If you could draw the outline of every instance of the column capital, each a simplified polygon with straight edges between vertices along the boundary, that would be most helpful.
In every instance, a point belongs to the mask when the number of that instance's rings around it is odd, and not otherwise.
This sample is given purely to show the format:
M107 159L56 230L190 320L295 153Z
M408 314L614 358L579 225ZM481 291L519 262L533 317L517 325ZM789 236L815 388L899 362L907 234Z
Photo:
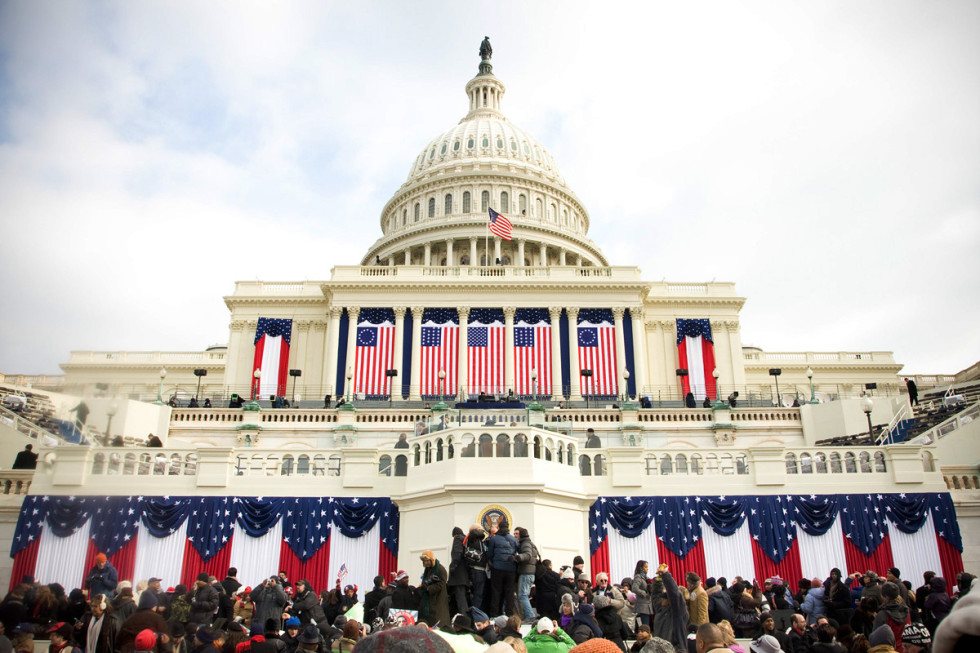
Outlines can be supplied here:
M329 323L325 320L313 320L312 325L315 331L320 332L325 331Z
M568 315L569 321L577 319L579 311L579 307L566 307L566 311Z
M562 309L562 307L558 306L548 307L548 312L553 324L560 320Z
M505 320L509 320L513 321L516 313L517 308L514 306L504 306L503 309Z
M230 324L230 330L235 331L244 331L247 326L247 322L244 320L233 320Z
M246 326L247 330L249 330L253 331L257 330L258 320L256 319L254 320L247 320L246 322Z
M329 316L331 319L336 320L340 319L341 315L342 315L343 307L337 306L331 306L328 310Z
M294 320L293 324L295 325L298 331L303 332L308 332L312 325L312 320Z
M612 311L614 319L621 321L625 314L625 307L619 306L617 307L612 307Z
M407 310L407 306L394 306L393 309L394 314L397 319L401 319L405 317Z
M361 307L359 306L347 306L346 308L348 313L349 319L356 320L359 314Z
M476 243L478 242L478 237L474 236L470 236L469 238L470 242L475 244Z
M424 310L424 306L412 306L411 309L413 320L421 320L422 315Z
M467 319L471 311L471 307L467 306L461 306L457 307L460 323L462 326L464 320Z
M632 320L642 319L643 315L643 305L634 305L629 307L630 312Z
M730 331L734 331L739 329L739 322L736 320L727 320L723 322L725 327Z

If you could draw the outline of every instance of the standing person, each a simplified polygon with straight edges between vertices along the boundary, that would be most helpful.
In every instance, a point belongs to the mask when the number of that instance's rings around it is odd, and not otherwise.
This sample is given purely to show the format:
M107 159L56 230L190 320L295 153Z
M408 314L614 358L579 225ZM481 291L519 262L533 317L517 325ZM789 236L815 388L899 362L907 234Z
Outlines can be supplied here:
M241 623L246 628L251 628L252 621L254 616L255 605L251 597L252 588L247 586L242 589L238 598L235 602L233 609L233 619Z
M86 653L114 653L116 649L116 640L120 627L120 623L112 614L112 610L105 595L100 594L94 597L89 603L89 611L75 625L75 639L83 646Z
M219 599L217 590L210 583L210 575L202 571L197 577L194 588L188 593L187 598L191 608L187 621L203 625L208 625L212 623Z
M473 606L480 608L485 608L485 590L487 578L487 565L488 561L486 553L485 540L486 532L477 524L473 524L464 540L464 559L469 572Z
M842 576L842 572L837 568L832 568L829 582L826 586L825 603L827 607L827 616L835 620L841 624L849 624L852 613L851 607L852 603L849 588L843 583Z
M379 603L387 594L384 582L384 577L380 575L374 577L374 585L373 589L365 594L364 607L364 623L369 624L377 617L377 608Z
M32 444L27 444L24 450L17 453L11 469L36 469L37 463L38 455L32 451L33 447Z
M698 626L708 622L708 597L706 591L702 588L700 576L693 572L686 573L686 581L689 594L688 603L689 623Z
M647 560L639 560L636 565L632 585L632 590L636 598L634 607L637 618L642 625L650 626L653 612L647 576L649 568Z
M510 534L508 521L504 520L500 525L498 532L487 540L487 554L491 570L491 594L490 613L502 611L508 615L516 613L514 597L517 567L512 557L517 553L519 545L514 536Z
M418 616L431 626L450 626L450 620L447 585L448 573L445 568L436 558L432 551L426 550L420 556L424 569L420 587L422 591L421 605Z
M316 593L309 582L305 580L300 580L295 583L295 594L292 605L288 611L292 616L296 616L300 621L301 626L305 627L311 624L316 625L325 619L325 612L321 606Z
M50 638L50 645L48 648L49 653L82 653L81 650L71 644L73 630L73 626L60 622L53 625L47 631Z
M135 638L141 632L148 629L156 633L169 633L169 626L158 610L158 606L155 595L151 592L143 592L140 597L140 601L137 611L120 625L119 632L116 638L116 650L122 653L130 653L136 649Z
M670 612L670 619L672 626L670 641L678 648L686 647L688 616L687 603L676 582L670 573L667 564L662 563L658 568L658 576L663 582L666 598ZM705 603L705 614L707 608Z
M944 578L935 575L930 581L930 590L924 602L923 621L930 631L934 633L940 622L948 616L952 608L952 601L946 590L946 583Z
M559 619L558 603L559 585L560 577L552 568L552 561L545 558L538 569L535 578L535 600L534 604L540 614L554 620Z
M612 642L618 646L623 653L626 653L627 649L622 634L624 625L617 608L608 596L600 594L594 597L595 619L603 633L602 637Z
M915 382L910 378L904 378L905 382L907 386L909 397L910 405L914 406L918 404L918 397L917 386Z
M534 583L537 563L540 559L539 553L526 528L518 527L514 531L519 543L519 548L516 554L518 581L517 598L525 624L533 621L534 613L529 599L531 588Z
M229 621L232 620L234 615L235 597L242 585L237 578L237 568L230 567L225 578L220 584L224 591L219 597L219 611L217 616L222 617Z
M708 609L709 621L712 623L717 623L723 620L731 621L733 617L733 607L731 597L726 588L712 577L706 579L706 591L708 598Z
M901 601L898 585L890 581L882 585L882 596L885 601L876 616L874 624L875 630L883 625L887 625L894 635L896 651L902 652L901 637L904 627L911 623L909 607Z
M403 570L399 570L395 578L396 586L392 592L390 608L397 610L419 610L421 603L421 594L418 589L409 584L409 575Z
M99 553L96 557L96 561L94 567L89 571L84 584L85 588L89 590L89 596L95 596L99 594L111 596L118 584L118 573L111 563L108 562L107 556L103 553Z
M470 578L469 569L464 560L465 547L464 542L466 538L461 528L455 526L452 531L453 540L451 546L448 586L449 592L455 601L455 613L464 615L468 612L467 589L470 584Z

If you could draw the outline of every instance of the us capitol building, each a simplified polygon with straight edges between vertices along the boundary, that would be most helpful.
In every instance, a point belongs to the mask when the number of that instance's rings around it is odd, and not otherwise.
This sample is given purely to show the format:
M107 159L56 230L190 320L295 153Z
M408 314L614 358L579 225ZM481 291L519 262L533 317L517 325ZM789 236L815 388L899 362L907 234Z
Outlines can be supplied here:
M379 213L380 236L354 265L336 266L325 281L240 281L224 300L231 314L228 344L197 352L72 352L58 390L50 396L86 397L95 434L141 439L151 430L163 439L164 449L45 446L29 492L41 495L123 495L136 493L181 496L251 496L390 497L400 510L399 568L416 569L419 552L430 548L447 561L452 526L468 527L491 507L529 530L543 554L561 564L589 552L590 508L599 497L947 492L942 445L849 446L816 443L834 437L889 430L909 408L898 365L890 352L770 352L744 345L739 314L745 302L731 282L645 281L639 268L614 265L589 236L590 213L561 176L555 159L534 136L509 121L504 112L505 85L492 71L490 46L485 40L478 74L464 85L468 109L460 121L428 142L411 164L407 178ZM967 569L978 563L976 501L957 504ZM491 209L513 223L510 241L487 233ZM188 399L197 395L213 407L188 408ZM178 408L150 403L176 394ZM291 406L275 407L268 395L282 396ZM245 406L229 408L231 394L241 395ZM590 428L599 439L598 446L585 447ZM865 391L874 405L866 416ZM634 563L613 560L614 570Z

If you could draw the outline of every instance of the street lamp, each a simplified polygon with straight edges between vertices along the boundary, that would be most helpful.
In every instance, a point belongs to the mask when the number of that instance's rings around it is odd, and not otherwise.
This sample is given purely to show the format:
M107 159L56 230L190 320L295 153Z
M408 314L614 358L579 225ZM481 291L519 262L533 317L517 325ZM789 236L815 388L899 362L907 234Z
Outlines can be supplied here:
M346 376L347 381L346 388L347 394L346 403L350 403L350 395L352 380L354 376L353 368L349 366L347 369Z
M195 401L199 400L199 397L202 377L207 376L209 370L201 368L202 369L195 369L193 373L198 377L198 381L197 390L195 396Z
M113 417L117 414L118 410L118 406L115 402L109 405L106 410L108 418L107 421L107 425L105 435L105 443L108 447L111 437L111 425Z
M165 379L167 375L167 371L164 367L159 370L159 380L158 394L157 399L155 403L158 405L163 405L164 403L162 395L164 379Z
M295 396L296 382L296 378L302 376L302 370L298 369L289 369L289 375L293 380L293 393Z
M769 371L769 375L773 377L775 381L776 391L776 399L778 407L782 407L781 402L781 397L779 393L778 382L778 378L781 374L781 368L770 368Z
M719 401L720 393L718 385L718 381L720 376L720 372L716 366L713 370L712 374L715 384L715 395L716 393L715 402Z
M590 385L589 380L590 382L593 375L593 369L581 369L581 377L584 377L586 380L586 386ZM585 393L586 388L584 386L582 393L585 399L587 410L589 407L589 394Z
M869 436L873 441L873 430L871 416L874 406L873 401L866 395L861 402L861 407L866 416L868 424L868 432Z
M441 369L438 374L438 377L440 381L440 401L431 409L434 411L445 411L449 409L445 402L445 385L446 373L444 369Z
M262 374L261 368L256 368L253 373L253 377L252 400L254 401L256 400L260 384L260 381Z
M630 373L628 369L624 369L622 373L623 383L623 402L629 401L630 395L629 396L628 382L630 377Z
M808 367L805 373L809 381L811 394L810 401L811 404L815 404L818 403L815 398L815 395L813 381L814 372L812 368Z
M538 374L536 368L532 368L531 374L532 384L532 397L536 400L539 393L537 384Z

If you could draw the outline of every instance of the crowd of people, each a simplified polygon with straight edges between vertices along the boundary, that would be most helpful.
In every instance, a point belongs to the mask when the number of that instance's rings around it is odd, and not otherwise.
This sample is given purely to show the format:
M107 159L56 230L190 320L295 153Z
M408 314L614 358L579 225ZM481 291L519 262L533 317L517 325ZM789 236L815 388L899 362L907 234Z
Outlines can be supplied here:
M461 653L490 648L496 653L627 653L900 653L980 651L980 591L971 592L975 577L963 572L952 589L932 571L925 574L923 585L915 589L894 567L881 577L873 571L845 576L836 568L824 579L801 580L794 589L777 577L759 580L701 578L691 571L676 579L665 563L653 570L647 561L637 561L633 575L615 583L603 572L590 578L581 555L556 571L551 561L542 558L527 529L502 523L487 532L479 525L453 529L448 566L424 550L417 584L405 570L388 579L378 575L361 600L357 585L316 590L308 580L291 581L284 571L254 587L243 586L234 567L222 581L202 572L191 586L163 587L159 577L133 584L122 580L102 553L80 587L67 592L60 584L43 585L26 576L0 604L0 653L35 653L34 639L50 639L49 653L311 653L384 650L418 653L454 650ZM406 614L419 621L425 628L406 626Z

